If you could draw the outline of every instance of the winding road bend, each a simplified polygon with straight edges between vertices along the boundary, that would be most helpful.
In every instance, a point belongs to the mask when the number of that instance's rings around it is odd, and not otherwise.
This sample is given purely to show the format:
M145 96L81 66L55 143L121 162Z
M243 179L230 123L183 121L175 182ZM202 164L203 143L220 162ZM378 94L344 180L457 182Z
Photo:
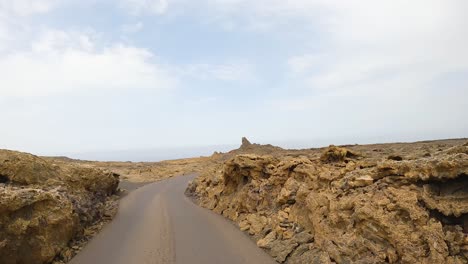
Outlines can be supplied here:
M120 201L119 211L114 220L103 229L70 263L75 264L214 264L233 264L248 263L263 264L276 263L273 259L255 245L253 241L230 222L219 215L196 205L183 194L187 185L195 176L179 176L167 180L146 185L136 190L131 192Z

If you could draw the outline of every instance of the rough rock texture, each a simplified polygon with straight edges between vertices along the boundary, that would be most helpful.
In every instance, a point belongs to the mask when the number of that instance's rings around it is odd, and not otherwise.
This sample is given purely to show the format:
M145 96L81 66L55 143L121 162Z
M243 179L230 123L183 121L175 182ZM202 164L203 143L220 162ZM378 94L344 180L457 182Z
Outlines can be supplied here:
M387 144L361 146L357 145L295 151L275 150L266 155L260 150L261 155L255 153L255 144L250 145L251 152L233 155L223 164L204 173L188 186L187 193L195 197L199 204L216 212L238 223L240 229L253 236L259 247L263 248L280 263L468 263L468 145L466 140L448 140L430 142Z
M84 235L86 228L102 219L103 215L110 213L106 211L111 196L116 191L119 180L117 174L94 169L62 164L59 166L39 157L29 154L5 150L0 150L0 263L8 264L19 263L50 263L58 254L64 261L68 260L66 255L61 254L62 251L67 250L72 240Z

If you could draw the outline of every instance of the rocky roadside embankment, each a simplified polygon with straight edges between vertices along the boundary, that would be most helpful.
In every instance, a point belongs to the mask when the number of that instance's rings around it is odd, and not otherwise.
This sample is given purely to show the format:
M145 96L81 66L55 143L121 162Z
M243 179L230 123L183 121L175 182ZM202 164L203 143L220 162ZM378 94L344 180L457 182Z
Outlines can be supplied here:
M468 144L465 139L403 144L382 144L378 145L333 147L298 151L274 150L264 156L264 147L246 142L241 149L243 154L233 155L224 163L203 173L188 186L187 194L194 196L200 205L210 209L236 222L242 230L246 231L256 240L259 247L263 248L280 263L468 263Z
M97 169L87 168L74 164L63 163L59 165L45 159L29 154L5 150L0 150L0 263L7 264L22 263L26 264L56 263L64 263L71 259L84 241L95 233L102 225L102 221L111 219L117 209L117 197L113 195L117 190L119 180L117 174Z

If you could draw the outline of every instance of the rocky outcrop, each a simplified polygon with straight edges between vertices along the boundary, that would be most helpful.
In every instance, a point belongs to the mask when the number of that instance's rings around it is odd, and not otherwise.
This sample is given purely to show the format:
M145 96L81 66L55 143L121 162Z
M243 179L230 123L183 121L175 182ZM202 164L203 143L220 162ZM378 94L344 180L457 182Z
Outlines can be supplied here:
M49 191L45 191L37 189L24 189L12 187L0 188L0 218L1 228L0 240L2 241L0 249L0 257L1 263L45 263L49 262L63 249L72 238L78 229L79 217L73 213L73 205L65 196L54 190Z
M342 148L331 145L326 149L320 157L321 161L329 163L336 162L341 162L358 157L359 155L346 148Z
M248 233L257 241L257 245L264 249L280 263L468 263L468 147L466 142L455 141L456 147L453 143L428 142L413 144L400 144L338 147L332 146L328 148L267 155L241 154L235 156L216 168L206 172L191 183L187 192L195 197L199 204L216 212L238 223L240 229Z
M236 149L226 153L221 157L217 158L226 159L231 158L236 155L241 154L249 154L253 153L266 155L276 153L282 152L283 150L282 148L278 147L268 144L264 145L255 143L251 143L245 136L241 139L242 143L239 149Z
M4 150L0 150L0 263L10 264L17 263L50 263L57 255L66 262L71 257L72 253L63 254L72 240L84 235L86 228L101 219L106 212L106 205L117 188L119 180L116 174L95 169L82 167L76 165L54 164L46 160L30 154Z
M240 148L247 148L252 145L250 141L245 137L242 138L242 143Z

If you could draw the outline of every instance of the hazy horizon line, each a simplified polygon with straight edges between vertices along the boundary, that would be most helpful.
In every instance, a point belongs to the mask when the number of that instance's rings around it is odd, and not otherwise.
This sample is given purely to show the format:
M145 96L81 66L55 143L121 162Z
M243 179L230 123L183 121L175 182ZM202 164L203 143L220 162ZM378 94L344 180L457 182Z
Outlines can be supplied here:
M39 155L49 157L65 157L73 159L88 161L131 162L157 162L166 160L170 160L210 156L215 152L220 152L224 153L239 148L241 144L221 144L215 145L177 147L157 147L113 150L102 150L78 152L68 152L58 153L51 155ZM252 141L251 142L263 145L268 144L287 149L295 150L326 147L330 145L361 145L384 144L413 143L429 141L458 140L468 139L467 137L454 137L450 138L423 139L421 138L416 139L377 141L370 140L358 141L353 142L344 140L337 140L333 143L329 140L315 140L315 143L304 141L278 141L270 143L263 142L259 143Z

